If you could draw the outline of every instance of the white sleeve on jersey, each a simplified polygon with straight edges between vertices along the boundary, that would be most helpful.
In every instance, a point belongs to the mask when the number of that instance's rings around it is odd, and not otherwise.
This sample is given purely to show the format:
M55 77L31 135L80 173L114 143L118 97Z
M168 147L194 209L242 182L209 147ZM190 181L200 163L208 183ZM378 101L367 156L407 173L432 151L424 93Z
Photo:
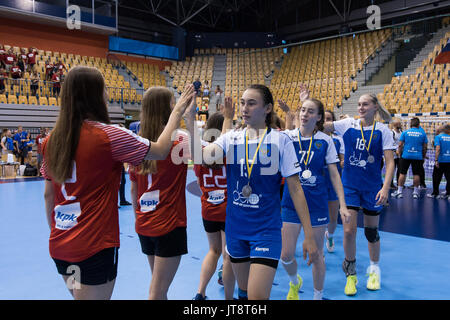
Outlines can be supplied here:
M353 126L355 119L353 118L347 118L338 121L334 121L333 123L336 134L342 137L347 130Z
M327 165L328 164L339 162L339 160L333 139L329 136L325 134L323 134L323 138L324 138L328 145L328 147L325 159Z
M392 132L388 127L387 125L383 124L380 123L380 131L382 132L382 136L383 150L395 150L397 149Z
M280 168L281 175L286 178L295 174L298 174L301 170L300 164L297 157L293 143L293 142L286 134L280 133L280 142L279 140L280 145L279 149L281 161Z
M219 136L213 143L216 144L222 148L224 152L224 154L227 154L229 145L229 143L230 135L235 131L228 131L228 132Z
M340 154L343 154L344 156L345 152L345 149L344 142L341 136L337 136L336 134L335 138L339 140L340 144L340 150L338 150L336 151Z

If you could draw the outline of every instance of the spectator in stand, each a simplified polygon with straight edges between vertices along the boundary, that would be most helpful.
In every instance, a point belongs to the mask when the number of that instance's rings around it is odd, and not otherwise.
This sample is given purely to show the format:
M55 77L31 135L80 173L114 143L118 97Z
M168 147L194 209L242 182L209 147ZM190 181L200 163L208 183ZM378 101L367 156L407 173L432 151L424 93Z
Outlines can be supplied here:
M31 72L34 70L34 67L36 63L36 49L32 47L30 47L28 52L27 57L28 71Z
M48 128L45 128L41 127L40 129L40 133L37 137L36 135L35 143L37 147L37 153L38 171L38 175L41 176L42 175L40 171L42 163L43 158L42 153L42 144L45 139L48 135Z
M31 94L32 96L36 96L37 91L39 87L40 75L37 71L37 70L34 69L32 74L30 78L31 83L30 86Z
M10 70L11 72L11 77L13 80L11 86L11 90L13 90L13 86L15 85L19 85L20 84L20 80L22 77L22 72L20 68L16 62L11 68Z
M52 76L51 80L53 83L53 96L58 99L60 91L61 87L61 82L60 73L58 72L54 72Z
M23 72L28 71L28 56L26 51L22 47L21 51L22 52L18 55L19 61L22 60L23 66L22 73L25 73Z
M17 64L20 69L22 74L24 74L26 66L25 67L25 63L22 57L22 55L19 55L18 58Z
M0 94L4 94L5 92L5 81L8 77L8 76L3 66L1 67L0 68Z
M221 89L219 85L218 84L215 91L216 99L216 110L219 111L220 111L220 106L222 103L223 90Z
M54 66L57 68L57 72L61 73L60 74L64 72L65 71L67 71L67 69L64 64L63 64L61 60L59 60L57 64Z
M3 67L5 64L6 54L6 50L5 50L3 45L0 44L0 63Z
M210 89L209 84L207 80L205 80L205 82L203 86L203 97L209 97Z
M199 78L198 77L194 83L193 82L194 88L194 89L196 93L197 97L199 95L202 84L203 83L201 83Z
M45 69L46 71L45 76L46 74L45 80L50 81L51 81L52 77L53 71L54 66L53 65L49 59L48 58L45 64Z
M12 66L16 63L17 59L17 58L12 49L9 49L8 52L5 57L5 61L4 61L7 73L9 73Z

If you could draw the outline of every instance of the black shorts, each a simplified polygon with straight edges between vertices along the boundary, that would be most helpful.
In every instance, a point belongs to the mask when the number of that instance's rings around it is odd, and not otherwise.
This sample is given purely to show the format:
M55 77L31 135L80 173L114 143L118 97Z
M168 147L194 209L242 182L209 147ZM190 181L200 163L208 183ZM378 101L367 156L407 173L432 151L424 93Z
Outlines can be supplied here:
M370 216L379 216L381 214L381 210L379 211L367 210L369 209L363 208L352 206L347 206L347 209L355 210L355 211L359 212L360 208L361 209L363 210L363 214Z
M400 173L406 175L410 166L412 166L412 169L413 175L419 175L421 171L422 169L423 171L423 160L417 160L400 158L399 167L400 169Z
M178 227L172 231L167 234L157 237L150 237L138 234L139 238L141 244L142 252L147 255L155 255L161 257L173 257L182 255L188 253L187 246L187 238L186 227Z
M278 260L266 258L253 258L249 257L243 258L234 258L230 256L230 261L233 263L239 263L250 262L251 264L255 263L256 264L260 264L264 265L277 269L278 264Z
M56 265L59 274L66 276L74 275L76 280L85 285L99 285L104 284L115 279L117 275L118 261L118 248L115 247L104 249L83 261L79 262L71 262L55 259L53 259ZM77 277L73 270L73 266L78 267L80 271L80 277Z
M214 233L220 231L225 231L225 222L216 221L212 221L203 219L202 218L205 231L209 233Z

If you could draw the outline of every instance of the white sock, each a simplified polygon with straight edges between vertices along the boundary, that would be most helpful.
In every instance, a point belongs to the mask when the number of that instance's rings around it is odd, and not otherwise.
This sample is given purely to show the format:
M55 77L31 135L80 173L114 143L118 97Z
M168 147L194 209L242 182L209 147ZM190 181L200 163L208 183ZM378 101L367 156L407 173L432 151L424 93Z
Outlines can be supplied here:
M319 290L321 291L314 289L314 293L313 300L322 300L323 296L323 290Z
M398 192L401 193L403 192L403 186L398 186Z
M414 187L414 189L413 193L418 194L419 192L419 188L418 187Z
M297 285L299 282L298 283L298 278L297 274L293 275L289 275L289 277L291 281L291 282L293 285Z
M329 239L333 238L333 236L334 234L329 232L328 230L328 237Z
M378 266L379 262L375 262L371 260L370 261L370 265L373 266L371 265Z

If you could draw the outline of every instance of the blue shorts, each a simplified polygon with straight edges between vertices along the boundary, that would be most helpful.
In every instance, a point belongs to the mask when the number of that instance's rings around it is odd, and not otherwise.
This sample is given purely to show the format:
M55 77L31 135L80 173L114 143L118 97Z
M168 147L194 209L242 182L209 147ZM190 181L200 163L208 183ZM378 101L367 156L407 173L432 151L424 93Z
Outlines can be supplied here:
M332 184L328 184L327 188L328 196L328 201L337 201L338 199L338 197Z
M243 240L234 238L226 235L226 249L231 258L238 259L253 259L255 258L270 259L278 261L280 259L282 246L281 231L280 232L279 237L269 239L257 240Z
M317 227L321 226L326 225L329 223L329 214L328 209L327 211L317 212L310 212L310 218L312 227ZM296 211L292 209L286 207L282 207L282 213L281 211L282 220L283 222L300 224L301 222L298 216Z
M376 201L375 199L378 191L363 191L351 188L344 186L345 199L347 207L362 208L365 212L374 213L378 213L382 210L383 206L381 205L376 205Z

